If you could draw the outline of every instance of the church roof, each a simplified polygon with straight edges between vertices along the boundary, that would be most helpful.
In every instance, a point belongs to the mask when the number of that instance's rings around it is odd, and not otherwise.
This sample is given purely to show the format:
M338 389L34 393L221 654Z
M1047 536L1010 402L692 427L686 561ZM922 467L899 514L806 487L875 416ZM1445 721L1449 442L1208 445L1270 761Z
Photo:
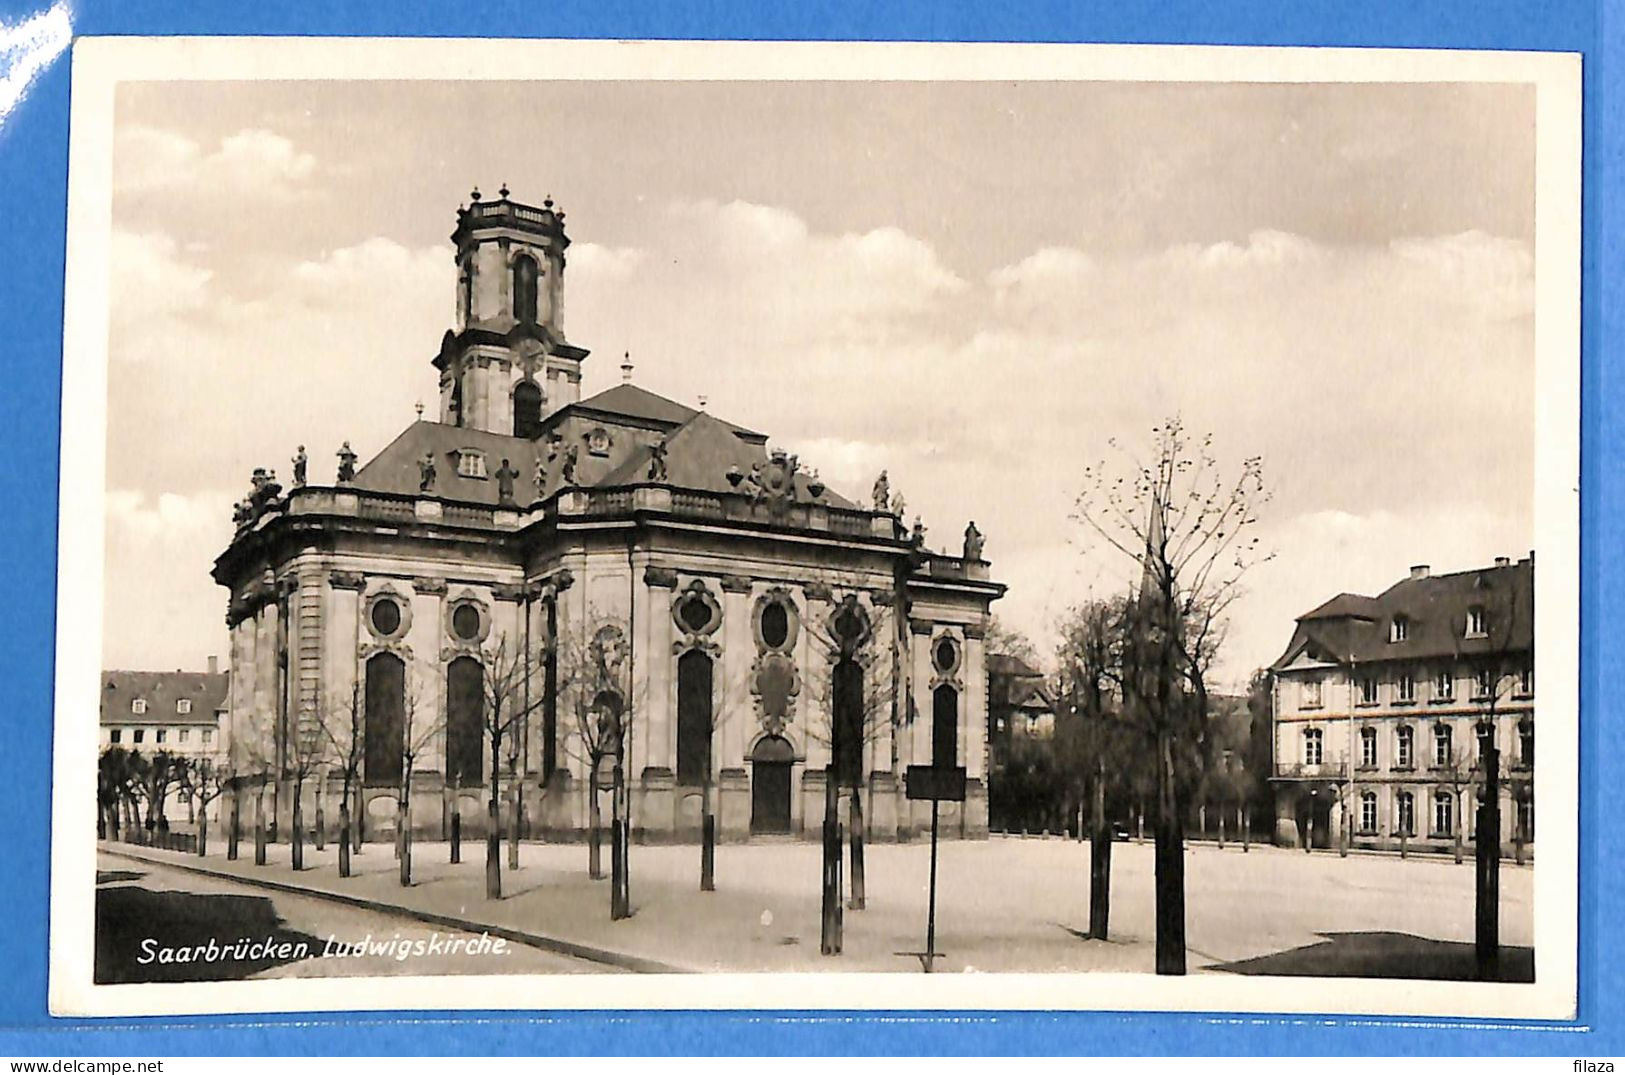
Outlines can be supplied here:
M545 422L543 435L535 440L422 420L414 422L356 473L353 483L357 489L412 496L421 492L421 459L432 453L436 469L433 497L495 506L499 501L497 473L505 457L515 472L514 499L524 506L557 492L562 483L562 448L550 443L549 434L578 431L581 424L600 419L605 426L616 426L615 417L626 417L641 436L624 438L631 451L603 459L578 451L576 485L583 487L612 487L646 482L654 441L664 432L667 448L667 484L680 488L734 493L726 475L731 466L748 473L753 466L767 463L766 437L627 383L556 411ZM484 465L471 474L457 464L461 453L480 452ZM832 507L853 508L858 506L832 490L825 490L823 500ZM796 474L797 499L811 500L806 473ZM538 458L546 461L547 478L543 490L534 485Z
M560 409L553 417L566 415L572 411L590 411L654 423L674 428L688 422L698 414L704 413L630 383L622 383L588 398ZM764 435L718 419L719 423L725 428L753 439L766 440Z
M545 450L539 442L475 429L419 420L413 423L356 474L353 484L359 489L398 494L419 494L421 487L420 462L428 452L434 455L436 472L433 495L445 499L494 505L498 502L497 472L504 457L518 473L514 488L516 501L527 504L533 499L535 462L539 451ZM458 456L465 451L479 452L484 458L483 478L459 473Z

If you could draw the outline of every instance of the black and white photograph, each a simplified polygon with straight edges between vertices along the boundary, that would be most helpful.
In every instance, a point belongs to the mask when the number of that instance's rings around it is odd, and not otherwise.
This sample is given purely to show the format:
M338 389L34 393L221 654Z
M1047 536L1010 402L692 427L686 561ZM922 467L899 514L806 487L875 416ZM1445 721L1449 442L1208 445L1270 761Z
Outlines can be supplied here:
M1578 690L1579 63L1564 55L1152 47L92 39L75 45L54 786L52 1007L59 1015L499 1007L1083 1008L1567 1017L1574 1012Z

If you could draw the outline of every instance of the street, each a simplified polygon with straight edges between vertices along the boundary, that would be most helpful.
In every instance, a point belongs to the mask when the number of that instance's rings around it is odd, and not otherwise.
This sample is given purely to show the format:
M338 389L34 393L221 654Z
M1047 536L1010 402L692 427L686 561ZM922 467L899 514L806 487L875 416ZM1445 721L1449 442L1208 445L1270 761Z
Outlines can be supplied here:
M353 908L329 900L279 892L101 852L97 856L95 979L99 982L200 981L312 976L609 973L618 969L500 939L478 943L478 935L458 935L407 917Z

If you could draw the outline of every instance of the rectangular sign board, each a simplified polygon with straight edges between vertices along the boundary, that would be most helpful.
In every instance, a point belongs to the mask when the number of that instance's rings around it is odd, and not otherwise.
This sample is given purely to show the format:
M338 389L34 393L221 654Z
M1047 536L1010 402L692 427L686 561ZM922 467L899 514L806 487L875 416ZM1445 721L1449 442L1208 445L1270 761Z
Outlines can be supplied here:
M905 777L906 797L911 800L964 801L966 790L966 769L961 766L932 766L912 765L907 768Z

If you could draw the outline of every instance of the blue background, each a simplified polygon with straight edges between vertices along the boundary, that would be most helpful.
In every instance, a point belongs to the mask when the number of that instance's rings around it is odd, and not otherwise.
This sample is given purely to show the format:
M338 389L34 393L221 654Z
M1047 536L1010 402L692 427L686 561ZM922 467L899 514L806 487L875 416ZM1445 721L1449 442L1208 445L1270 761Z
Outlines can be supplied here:
M784 8L744 1L412 4L291 2L253 5L82 0L73 7L76 34L459 35L474 27L508 36L565 37L1062 41L1562 50L1585 53L1585 140L1583 368L1580 1005L1577 1023L1554 1027L1303 1018L1209 1019L1194 1015L1016 1014L939 1021L839 1015L788 1020L740 1014L587 1014L535 1019L505 1014L314 1016L148 1020L51 1020L45 1010L57 470L70 59L58 58L0 130L0 364L0 582L7 630L0 645L0 833L0 892L9 911L0 922L0 1054L51 1056L214 1053L655 1053L980 1052L1500 1054L1625 1055L1625 911L1619 853L1625 785L1598 763L1625 757L1625 736L1614 695L1598 688L1619 683L1619 648L1599 646L1599 609L1620 608L1619 469L1617 355L1621 324L1622 228L1611 199L1621 159L1620 3L1555 2L1206 2L1186 0L1008 5L996 2L806 3ZM14 23L32 12L27 0L0 0L0 22Z

